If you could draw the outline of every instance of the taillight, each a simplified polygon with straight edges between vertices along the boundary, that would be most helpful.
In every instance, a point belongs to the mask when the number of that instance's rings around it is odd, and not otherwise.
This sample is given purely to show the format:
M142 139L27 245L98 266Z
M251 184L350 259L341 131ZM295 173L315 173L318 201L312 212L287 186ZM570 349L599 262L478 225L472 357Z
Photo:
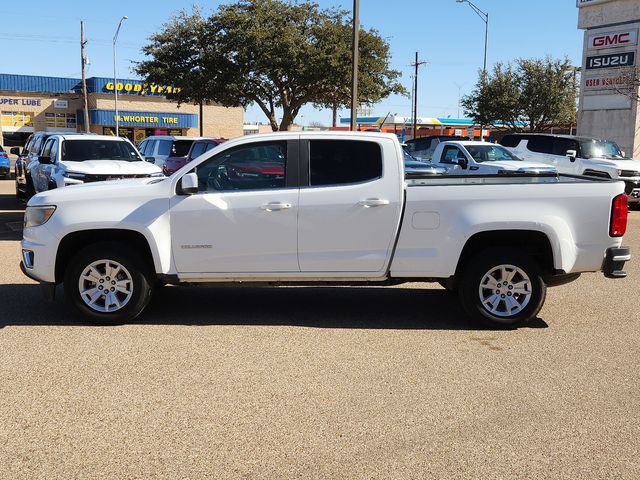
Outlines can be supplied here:
M614 198L612 204L610 227L609 235L612 237L622 237L626 231L628 212L628 198L626 194L621 194Z

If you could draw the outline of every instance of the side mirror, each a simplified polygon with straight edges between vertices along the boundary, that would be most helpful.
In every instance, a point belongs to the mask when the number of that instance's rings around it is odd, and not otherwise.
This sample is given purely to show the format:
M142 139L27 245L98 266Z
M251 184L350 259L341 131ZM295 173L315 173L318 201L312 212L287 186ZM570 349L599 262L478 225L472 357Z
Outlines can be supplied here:
M463 157L459 157L457 158L456 159L456 163L463 169L467 169L468 165L468 161L467 158Z
M191 172L185 175L181 178L180 193L187 195L192 195L198 193L198 178L196 173Z
M146 162L153 163L155 163L155 157L144 157Z
M577 155L577 151L575 150L567 150L567 151L565 155L569 158L571 162L575 162Z
M38 161L40 164L47 165L53 164L52 160L50 156L39 156L38 159Z
M10 154L15 155L20 155L20 148L18 147L14 147L10 149Z

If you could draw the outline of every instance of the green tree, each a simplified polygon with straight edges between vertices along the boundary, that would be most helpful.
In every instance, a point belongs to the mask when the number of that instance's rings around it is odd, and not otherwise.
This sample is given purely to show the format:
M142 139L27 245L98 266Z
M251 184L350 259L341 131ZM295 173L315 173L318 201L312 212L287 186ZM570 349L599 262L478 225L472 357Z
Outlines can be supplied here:
M143 51L147 59L135 65L134 70L149 82L175 85L179 90L167 96L179 102L197 102L207 99L229 106L256 104L265 114L273 130L287 130L305 104L345 106L344 93L349 90L351 61L350 38L346 45L342 44L349 19L347 12L333 9L321 10L316 3L306 0L294 3L281 0L240 0L235 3L222 6L206 19L197 8L191 12L181 11L166 23L159 32L151 36ZM363 44L361 48L362 94L358 96L361 103L376 102L394 92L404 92L396 80L400 73L389 68L389 46L374 30L362 31ZM281 111L281 122L276 118Z
M555 60L549 57L542 59L517 59L514 64L497 63L486 77L481 74L475 88L471 94L464 97L461 102L467 114L478 124L507 126L511 131L524 131L539 132L546 131L555 126L568 125L575 122L576 112L576 95L577 91L575 71L568 59Z

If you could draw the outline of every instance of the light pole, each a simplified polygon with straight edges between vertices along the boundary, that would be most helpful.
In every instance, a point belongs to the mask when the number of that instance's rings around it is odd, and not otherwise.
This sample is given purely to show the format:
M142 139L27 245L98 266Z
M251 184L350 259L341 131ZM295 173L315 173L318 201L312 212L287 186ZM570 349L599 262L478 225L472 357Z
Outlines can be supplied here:
M486 66L487 60L487 52L488 34L488 30L489 14L482 11L482 10L469 0L456 0L457 3L467 3L476 14L484 21L485 25L484 53L483 67L483 71L482 80L486 82L487 72ZM483 126L481 123L480 128L480 140L483 140Z
M486 75L487 50L488 34L488 30L489 14L484 12L473 3L469 0L456 0L457 3L467 3L478 16L484 21L485 25L485 30L484 53L483 70L483 74Z
M358 95L358 75L359 53L359 0L353 0L353 12L352 55L352 76L351 99L351 115L350 130L354 132L357 128L357 117Z
M123 21L128 19L128 16L123 16L120 20L116 31L113 38L113 64L114 86L114 92L115 120L115 135L119 137L119 128L118 105L118 93L116 73L116 44L119 32Z

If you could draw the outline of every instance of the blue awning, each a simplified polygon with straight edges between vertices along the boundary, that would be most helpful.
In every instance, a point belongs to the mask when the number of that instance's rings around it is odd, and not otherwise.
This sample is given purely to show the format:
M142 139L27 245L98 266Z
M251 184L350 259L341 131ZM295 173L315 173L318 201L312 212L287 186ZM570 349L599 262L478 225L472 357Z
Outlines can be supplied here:
M119 111L119 126L126 126L152 127L175 128L198 128L198 114L191 114L168 112L149 112L127 111ZM89 123L95 125L103 125L108 126L115 125L115 110L103 110L89 109ZM78 122L80 125L84 124L83 110L78 110L77 115Z

